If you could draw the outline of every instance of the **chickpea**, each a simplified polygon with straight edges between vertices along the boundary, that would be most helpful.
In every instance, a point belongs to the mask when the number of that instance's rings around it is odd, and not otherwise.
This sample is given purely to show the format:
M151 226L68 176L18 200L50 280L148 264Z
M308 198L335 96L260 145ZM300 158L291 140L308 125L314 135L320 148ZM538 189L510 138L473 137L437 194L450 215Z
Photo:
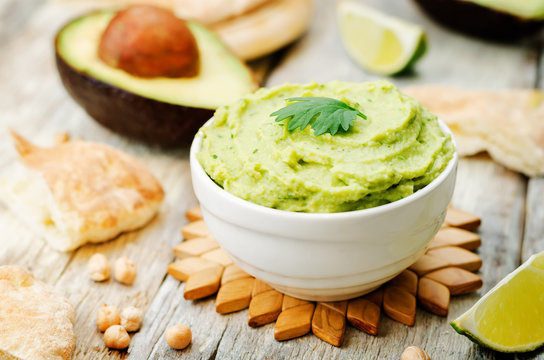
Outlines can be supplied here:
M127 285L131 285L134 281L136 277L137 273L136 266L128 257L122 256L115 261L114 266L114 275L116 280L121 283Z
M118 309L114 306L105 304L98 310L97 319L97 325L98 329L102 332L106 330L113 325L120 325L120 317Z
M430 358L426 351L416 346L411 346L407 348L406 348L402 354L401 359L402 360L430 360Z
M185 325L180 324L178 325L172 326L168 328L165 333L165 339L167 343L171 348L179 350L186 348L190 343L192 339L192 334L190 328Z
M110 277L110 266L106 256L101 253L95 253L89 260L87 266L88 273L91 279L98 282L108 280Z
M104 334L104 340L105 344L108 348L122 350L128 347L130 342L130 338L126 330L122 326L118 325L113 325L106 330Z
M137 308L133 306L125 307L121 312L121 325L129 332L134 332L139 330L141 325L142 317L142 311Z

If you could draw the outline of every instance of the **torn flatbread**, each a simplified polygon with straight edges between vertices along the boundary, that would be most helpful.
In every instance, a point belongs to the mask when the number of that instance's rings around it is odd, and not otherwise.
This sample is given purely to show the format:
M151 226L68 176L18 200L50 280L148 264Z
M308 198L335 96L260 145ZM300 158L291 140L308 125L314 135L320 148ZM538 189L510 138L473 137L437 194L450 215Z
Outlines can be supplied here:
M195 20L206 25L213 24L234 17L242 15L272 0L174 0L174 11L179 18Z
M164 197L163 189L150 171L132 157L107 145L77 140L60 144L50 148L44 148L33 145L17 134L13 133L16 148L20 156L21 164L10 171L0 183L0 197L11 210L38 235L44 237L53 248L63 251L72 250L88 242L102 242L113 238L122 232L137 229L148 223L156 213Z
M500 91L468 90L439 86L415 86L403 89L403 91L421 101L423 105L445 122L453 132L457 143L458 151L461 156L472 155L486 150L495 161L509 168L529 176L539 176L544 175L544 93L536 90L510 90Z
M70 359L75 346L75 335L73 329L75 314L74 309L67 299L55 292L52 287L35 279L31 273L18 266L0 266L0 359L33 360L43 359L52 360L63 360Z

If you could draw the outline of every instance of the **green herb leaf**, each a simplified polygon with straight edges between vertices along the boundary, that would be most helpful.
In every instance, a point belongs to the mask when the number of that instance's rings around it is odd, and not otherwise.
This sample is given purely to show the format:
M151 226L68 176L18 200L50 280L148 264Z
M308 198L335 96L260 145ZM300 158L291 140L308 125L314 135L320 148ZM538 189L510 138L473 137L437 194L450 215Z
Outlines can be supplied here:
M296 97L287 99L288 101L293 102L285 107L274 112L269 116L276 116L275 122L279 122L288 119L288 130L292 131L298 128L302 130L310 124L314 131L314 135L318 136L328 132L332 135L336 134L341 127L345 132L353 125L353 121L358 116L364 119L368 119L365 114L341 101L326 97Z

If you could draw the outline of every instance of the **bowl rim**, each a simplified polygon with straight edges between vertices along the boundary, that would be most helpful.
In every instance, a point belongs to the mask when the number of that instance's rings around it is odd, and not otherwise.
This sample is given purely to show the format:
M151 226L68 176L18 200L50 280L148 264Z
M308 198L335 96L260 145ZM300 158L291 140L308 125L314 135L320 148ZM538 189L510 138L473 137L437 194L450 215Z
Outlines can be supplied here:
M441 130L446 134L449 134L454 147L454 152L445 169L432 181L423 188L413 193L406 197L387 204L365 209L331 213L315 213L297 212L272 208L243 199L226 191L212 180L210 176L206 173L195 155L200 151L203 137L202 129L210 125L214 120L213 115L199 130L194 138L190 148L190 155L191 172L197 171L196 176L206 182L208 187L218 195L238 206L245 207L259 215L266 216L273 216L277 218L282 218L287 217L291 220L298 219L302 221L319 220L334 220L372 217L404 206L416 201L430 193L434 190L442 183L455 171L458 161L457 145L452 132L442 120L437 119Z

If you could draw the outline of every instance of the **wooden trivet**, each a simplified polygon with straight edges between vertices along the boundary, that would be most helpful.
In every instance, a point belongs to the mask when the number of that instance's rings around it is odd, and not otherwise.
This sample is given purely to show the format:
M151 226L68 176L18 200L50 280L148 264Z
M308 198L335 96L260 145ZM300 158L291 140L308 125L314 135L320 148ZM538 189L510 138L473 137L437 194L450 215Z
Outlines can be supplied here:
M216 294L216 311L221 314L231 313L248 308L248 325L255 328L275 321L274 338L279 341L289 340L311 332L316 336L334 346L341 346L347 322L355 328L371 335L378 335L381 310L393 320L411 326L415 323L416 303L426 310L440 316L447 316L451 295L467 294L483 287L482 279L474 273L480 269L483 260L474 252L481 244L480 236L472 231L477 229L481 222L477 216L457 209L449 208L444 225L430 243L426 254L410 267L372 293L348 301L328 302L313 302L297 299L276 291L266 283L247 274L234 263L211 235L202 218L201 209L197 207L186 212L186 217L191 222L180 230L185 240L173 249L177 260L168 266L168 274L185 283L184 296L186 300L196 300Z

